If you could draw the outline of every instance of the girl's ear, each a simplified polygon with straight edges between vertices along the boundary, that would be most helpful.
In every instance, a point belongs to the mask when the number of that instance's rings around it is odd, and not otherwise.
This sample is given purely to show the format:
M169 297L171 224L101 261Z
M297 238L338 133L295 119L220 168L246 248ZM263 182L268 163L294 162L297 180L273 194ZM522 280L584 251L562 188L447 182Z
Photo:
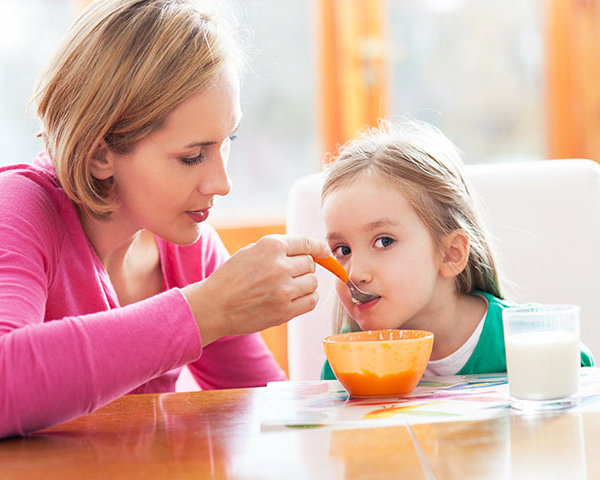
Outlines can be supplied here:
M90 160L90 170L93 177L99 180L105 180L113 176L113 168L114 156L105 141L101 140L94 150Z
M458 276L465 268L468 262L470 249L469 235L464 229L459 229L448 234L443 243L442 260L440 267L440 273L445 278L450 278Z

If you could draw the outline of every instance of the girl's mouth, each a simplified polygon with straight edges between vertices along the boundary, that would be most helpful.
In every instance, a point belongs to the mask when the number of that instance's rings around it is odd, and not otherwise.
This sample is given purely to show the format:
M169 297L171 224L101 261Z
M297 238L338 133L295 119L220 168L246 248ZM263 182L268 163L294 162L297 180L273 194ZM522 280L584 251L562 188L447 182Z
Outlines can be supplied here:
M381 299L381 297L378 297L366 303L355 304L355 308L360 312L366 311L367 310L375 306Z
M185 212L194 222L199 223L204 221L208 218L209 214L209 210L208 208L206 209L199 210L193 211L189 211Z

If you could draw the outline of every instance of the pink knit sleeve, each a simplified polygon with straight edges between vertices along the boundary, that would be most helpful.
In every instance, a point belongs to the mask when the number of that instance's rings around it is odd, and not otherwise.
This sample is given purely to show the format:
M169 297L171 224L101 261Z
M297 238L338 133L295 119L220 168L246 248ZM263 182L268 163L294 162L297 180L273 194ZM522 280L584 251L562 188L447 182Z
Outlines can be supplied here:
M285 380L285 374L275 361L270 351L266 346L259 332L255 334L225 337L206 346L201 357L195 362L189 366L192 374L200 386L205 389L256 387L265 386L267 382Z
M138 386L174 368L197 358L201 351L198 335L189 319L189 307L180 291L174 289L136 304L110 311L46 323L33 322L29 325L0 334L0 390L2 395L0 405L0 438L12 435L21 435L86 414L131 391Z
M0 438L15 435L23 435L88 413L171 369L196 360L202 352L201 340L191 311L180 289L172 289L160 295L126 307L90 314L45 321L45 311L49 286L53 281L53 265L60 261L58 254L62 239L56 225L60 223L57 212L51 208L39 189L28 186L27 182L0 176ZM85 278L74 280L85 295Z

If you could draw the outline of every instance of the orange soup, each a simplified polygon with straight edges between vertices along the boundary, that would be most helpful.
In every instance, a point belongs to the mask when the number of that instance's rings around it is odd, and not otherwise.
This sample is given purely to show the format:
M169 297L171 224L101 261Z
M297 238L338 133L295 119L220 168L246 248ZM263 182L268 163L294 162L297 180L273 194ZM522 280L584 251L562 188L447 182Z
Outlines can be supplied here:
M412 392L418 383L423 373L413 369L380 376L368 371L341 373L336 373L337 378L347 390L351 392L355 396L375 396L380 395L403 394Z

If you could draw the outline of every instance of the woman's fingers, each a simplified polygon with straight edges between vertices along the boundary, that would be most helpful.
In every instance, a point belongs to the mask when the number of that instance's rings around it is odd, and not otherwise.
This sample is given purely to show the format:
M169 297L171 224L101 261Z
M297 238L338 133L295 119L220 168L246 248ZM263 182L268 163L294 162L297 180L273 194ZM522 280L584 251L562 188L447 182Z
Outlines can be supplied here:
M290 296L292 301L296 299L307 295L315 292L318 286L318 282L316 276L311 273L299 275L291 278L290 282L294 289Z
M331 254L329 247L323 242L314 239L310 237L299 236L269 235L260 239L255 245L259 248L263 248L269 251L273 251L283 249L285 254L282 260L287 266L292 277L296 277L308 273L314 273L316 266L312 257L325 258Z
M290 312L291 316L290 319L294 318L305 313L312 311L316 306L318 302L319 297L318 292L314 291L309 294L304 296L299 297L292 301Z
M311 255L297 255L292 257L288 257L287 262L288 267L290 276L293 278L299 277L310 273L314 273L316 268L316 264L313 259Z
M291 257L297 255L313 255L320 258L324 258L332 253L326 243L307 236L274 235L269 235L260 239L258 243L262 242L275 243L279 243L284 246L286 255Z
M307 312L314 308L318 300L317 289L318 284L315 273L315 263L311 256L327 256L330 252L328 246L324 243L308 237L289 237L281 235L270 235L239 251L196 288L185 288L184 293L195 315L205 344L223 335L251 333L289 321L293 317Z

